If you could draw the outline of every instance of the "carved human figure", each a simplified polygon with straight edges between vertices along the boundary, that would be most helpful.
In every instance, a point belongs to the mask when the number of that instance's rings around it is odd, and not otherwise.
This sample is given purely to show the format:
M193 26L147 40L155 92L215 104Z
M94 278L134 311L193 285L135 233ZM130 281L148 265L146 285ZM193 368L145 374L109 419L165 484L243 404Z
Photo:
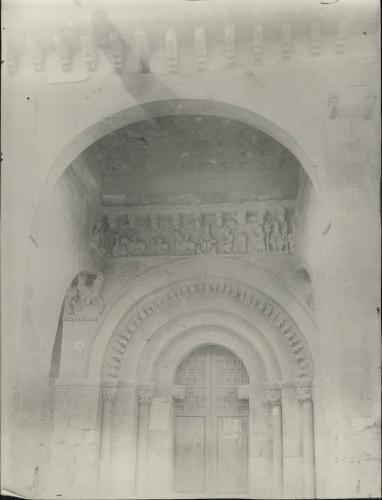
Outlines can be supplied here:
M280 226L279 221L273 221L270 223L269 240L269 250L272 252L278 252L282 251L283 245L283 238L280 230Z
M115 236L115 241L114 245L112 249L112 253L113 257L117 257L123 255L122 247L121 242L121 238L119 233L116 233Z
M202 228L201 235L201 239L200 244L199 244L197 249L197 253L205 255L208 254L216 254L217 252L217 246L216 241L212 238L211 234L210 227L208 224L204 224Z
M134 256L139 256L143 255L146 249L146 243L143 241L138 239L138 236L135 234L131 236L132 237L128 240L127 246L128 254Z
M279 219L279 226L282 243L282 247L281 250L286 251L288 250L288 224L286 220L285 214L284 212L280 214Z
M152 242L151 247L151 251L153 255L168 255L170 250L170 246L169 245L166 241L163 236L156 236Z
M179 231L174 231L175 240L174 249L174 253L182 255L185 255L194 254L196 246L194 242L191 241L191 233L186 233L183 237L183 234Z
M150 229L153 230L157 230L158 228L158 218L157 214L151 214L150 217Z
M264 218L264 214L261 213L256 216L252 215L248 217L247 231L248 237L248 252L253 252L254 251L260 253L266 250L265 238L265 234L263 226Z
M235 235L234 237L233 248L233 252L236 253L245 253L247 252L248 242L248 238L247 234L243 231L242 230L238 230Z
M178 213L174 213L172 219L173 217L173 226L174 230L180 230L181 223L180 216Z
M197 230L200 230L202 226L201 225L201 215L199 214L194 214L193 219L194 224L194 228Z
M224 227L223 235L222 239L218 241L218 247L219 253L227 253L232 254L233 250L234 237L229 227L225 226L227 227Z
M99 250L103 251L103 228L102 221L97 221L93 228L93 243Z
M112 250L115 243L115 233L111 227L106 217L105 216L103 223L103 239L105 251L106 256L112 256Z
M270 250L270 237L271 223L267 219L264 223L263 228L264 226L265 240L265 249L268 253Z
M170 222L167 216L161 218L161 221L159 225L160 230L163 232L169 231L171 229L170 224Z
M295 252L295 237L293 233L289 233L287 237L288 243L288 245L289 253L292 254Z
M69 314L74 314L81 311L90 306L98 306L99 312L103 312L104 304L103 300L100 295L101 290L104 280L103 272L98 272L92 284L88 284L88 273L79 273L76 279L76 283L72 284L70 293L70 297L67 302L68 306Z
M223 217L223 213L221 212L217 212L216 215L216 224L218 228L223 227L224 222Z
M113 247L115 243L115 234L110 226L106 217L103 218L103 219L95 224L93 228L93 242L102 253L106 256L111 256Z

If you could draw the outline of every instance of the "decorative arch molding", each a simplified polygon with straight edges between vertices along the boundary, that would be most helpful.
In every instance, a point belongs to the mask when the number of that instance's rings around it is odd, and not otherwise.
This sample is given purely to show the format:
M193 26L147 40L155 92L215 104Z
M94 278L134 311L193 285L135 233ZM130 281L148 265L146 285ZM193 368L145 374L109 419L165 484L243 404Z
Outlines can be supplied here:
M216 277L209 277L179 281L154 291L140 301L129 310L113 333L107 348L103 363L101 376L103 383L114 385L118 384L120 377L120 370L123 358L130 339L139 329L146 319L163 309L195 295L203 297L220 297L244 305L264 317L281 335L286 341L290 352L298 367L297 377L305 379L313 378L314 372L312 358L306 341L298 326L293 319L279 304L264 293L249 285L233 279L227 279Z
M271 380L276 382L282 380L282 371L276 358L264 360L263 355L247 338L231 328L216 324L209 324L200 326L183 327L179 326L171 331L169 337L160 348L147 346L139 361L137 368L137 381L144 380L144 366L151 365L152 380L156 382L158 386L167 386L174 383L177 368L190 353L204 345L219 345L233 352L243 363L246 367L251 384L262 384Z

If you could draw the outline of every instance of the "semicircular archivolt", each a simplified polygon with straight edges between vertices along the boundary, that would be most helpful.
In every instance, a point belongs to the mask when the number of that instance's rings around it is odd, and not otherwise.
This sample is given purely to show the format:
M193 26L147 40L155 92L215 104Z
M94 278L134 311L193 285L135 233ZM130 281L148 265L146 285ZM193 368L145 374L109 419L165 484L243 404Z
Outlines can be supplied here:
M123 318L114 332L110 341L104 358L102 370L102 379L104 383L115 385L119 380L119 373L123 357L129 341L148 317L165 308L173 305L178 301L185 298L195 296L213 296L227 299L244 305L260 314L277 329L286 341L292 356L295 360L298 368L297 378L313 378L313 362L306 341L296 324L289 314L274 301L264 294L254 288L242 283L232 280L226 280L219 278L189 280L175 283L162 288L147 296L134 306L130 310Z

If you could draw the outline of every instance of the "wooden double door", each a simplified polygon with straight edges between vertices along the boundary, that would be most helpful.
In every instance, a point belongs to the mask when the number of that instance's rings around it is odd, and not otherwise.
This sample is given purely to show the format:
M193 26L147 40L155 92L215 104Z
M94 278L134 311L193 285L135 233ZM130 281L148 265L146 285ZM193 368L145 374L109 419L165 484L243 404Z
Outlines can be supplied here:
M195 350L180 364L176 376L176 384L186 386L186 395L184 400L177 400L175 404L174 427L174 440L175 492L204 494L208 497L230 494L246 494L248 490L248 420L249 414L248 401L237 399L237 385L248 384L248 375L245 367L238 357L228 349L215 345L206 345Z

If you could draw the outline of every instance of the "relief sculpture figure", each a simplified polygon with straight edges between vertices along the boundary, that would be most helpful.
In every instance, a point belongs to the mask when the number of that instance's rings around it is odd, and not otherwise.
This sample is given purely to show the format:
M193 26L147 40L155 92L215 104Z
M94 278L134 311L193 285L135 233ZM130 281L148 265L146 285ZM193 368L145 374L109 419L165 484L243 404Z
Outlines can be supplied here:
M127 243L128 254L134 256L140 256L144 254L146 249L146 244L143 240L139 240L137 235L132 235L130 239L131 240L124 240L128 242Z
M96 223L93 228L93 241L95 246L106 256L112 256L113 249L115 242L115 234L108 222L106 216L103 220Z
M85 309L90 306L97 306L100 314L104 308L104 302L100 295L104 280L103 272L98 272L92 284L88 284L88 274L84 273L79 273L79 274L71 287L67 296L67 305L69 314L73 315Z
M226 253L231 254L233 251L234 237L229 227L225 227L224 230L223 237L218 243L219 254L220 253Z
M153 239L153 240L151 244L151 249L152 255L168 255L170 250L170 246L162 236L158 236Z
M282 246L281 250L284 251L288 251L288 225L284 214L283 212L280 216L280 223L279 221L280 233L282 242Z
M212 254L216 254L217 252L217 246L216 241L212 238L210 230L210 225L206 224L202 227L201 236L201 240L198 246L197 247L197 253L203 255Z
M247 234L243 231L242 230L238 230L234 238L233 249L234 253L246 253L247 251L248 242L248 238Z
M135 226L131 224L132 214L112 218L107 216L93 226L93 243L106 257L172 255L196 255L260 253L270 252L275 253L294 253L294 241L293 234L289 234L290 224L285 209L279 206L277 211L267 211L263 206L257 208L248 210L241 209L235 213L232 208L228 211L216 211L212 214L210 207L204 212L194 211L161 215L155 213L139 217L135 215Z
M274 252L281 252L283 247L283 239L280 230L279 222L278 221L274 221L270 223L269 242L269 251Z
M195 253L196 245L195 243L191 241L191 234L187 232L184 236L180 231L174 231L175 235L174 252L175 254L184 255L190 255Z
M248 237L248 252L254 252L261 253L266 251L265 234L263 226L264 218L264 214L259 214L259 216L252 216L252 215L248 217L247 231Z

